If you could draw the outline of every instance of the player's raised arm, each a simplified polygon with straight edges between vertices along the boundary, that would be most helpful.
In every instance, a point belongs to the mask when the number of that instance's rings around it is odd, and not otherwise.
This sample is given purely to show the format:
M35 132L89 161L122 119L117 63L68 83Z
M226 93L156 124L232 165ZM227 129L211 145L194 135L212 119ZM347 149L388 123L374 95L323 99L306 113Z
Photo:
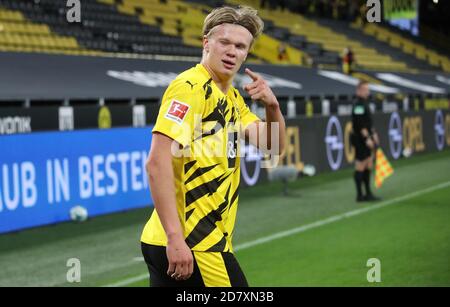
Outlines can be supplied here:
M247 126L245 133L246 136L252 144L263 150L266 149L272 153L280 155L283 153L285 146L285 122L282 114L280 110L279 103L275 95L262 76L246 68L245 72L252 80L252 82L244 86L244 90L248 93L252 100L259 101L265 106L266 116L266 122L257 121ZM277 149L272 145L277 145Z

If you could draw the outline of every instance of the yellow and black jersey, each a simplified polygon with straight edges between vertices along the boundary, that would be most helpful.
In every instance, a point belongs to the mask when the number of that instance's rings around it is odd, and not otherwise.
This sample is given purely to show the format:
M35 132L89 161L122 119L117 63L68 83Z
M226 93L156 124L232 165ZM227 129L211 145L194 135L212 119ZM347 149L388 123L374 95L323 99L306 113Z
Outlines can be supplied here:
M161 133L175 140L183 146L182 155L174 154L173 165L178 213L184 232L186 242L193 251L232 252L232 237L236 216L240 175L240 135L249 124L260 119L249 110L238 90L231 86L226 95L218 88L203 65L199 64L180 74L168 87L163 97L159 113L153 132ZM167 238L155 209L142 234L141 241L148 244L166 246Z

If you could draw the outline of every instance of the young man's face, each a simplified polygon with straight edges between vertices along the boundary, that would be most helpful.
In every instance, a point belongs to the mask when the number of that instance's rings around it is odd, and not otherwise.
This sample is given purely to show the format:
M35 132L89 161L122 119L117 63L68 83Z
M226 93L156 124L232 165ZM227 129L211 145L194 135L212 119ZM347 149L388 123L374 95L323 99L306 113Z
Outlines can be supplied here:
M253 39L253 37L247 29L239 25L229 24L222 24L214 28L209 36L210 37L205 37L203 42L204 50L204 62L220 80L226 81L233 78L247 57L249 49Z

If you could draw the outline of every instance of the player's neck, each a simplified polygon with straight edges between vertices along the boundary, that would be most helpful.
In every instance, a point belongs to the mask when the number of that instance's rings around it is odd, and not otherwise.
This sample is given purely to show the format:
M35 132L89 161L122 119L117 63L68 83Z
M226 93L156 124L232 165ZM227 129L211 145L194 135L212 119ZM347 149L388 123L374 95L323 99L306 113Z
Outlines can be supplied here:
M227 81L223 81L215 79L212 76L213 80L217 86L223 93L223 94L227 95L228 92L230 88L232 83L231 80Z
M221 79L209 66L205 61L202 61L201 63L205 69L206 69L213 80L214 82L221 91L226 95L232 84L232 78L225 80Z

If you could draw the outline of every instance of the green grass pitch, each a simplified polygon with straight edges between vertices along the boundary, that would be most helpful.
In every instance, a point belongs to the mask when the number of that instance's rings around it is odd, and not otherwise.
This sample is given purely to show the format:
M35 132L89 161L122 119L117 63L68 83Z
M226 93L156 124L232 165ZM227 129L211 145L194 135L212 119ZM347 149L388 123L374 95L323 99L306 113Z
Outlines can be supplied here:
M251 286L450 286L450 150L439 153L422 155L393 162L395 173L376 194L384 198L380 203L356 203L351 169L300 179L289 186L290 196L283 196L280 184L274 183L243 190L241 194L234 242L237 257ZM151 213L151 209L140 209L127 212L98 217L81 224L66 223L8 234L0 235L0 286L148 286L146 267L141 258L139 240L141 229ZM81 283L67 283L66 276L68 269L66 261L71 258L78 258L81 263ZM380 283L367 282L367 260L376 257L380 262Z

